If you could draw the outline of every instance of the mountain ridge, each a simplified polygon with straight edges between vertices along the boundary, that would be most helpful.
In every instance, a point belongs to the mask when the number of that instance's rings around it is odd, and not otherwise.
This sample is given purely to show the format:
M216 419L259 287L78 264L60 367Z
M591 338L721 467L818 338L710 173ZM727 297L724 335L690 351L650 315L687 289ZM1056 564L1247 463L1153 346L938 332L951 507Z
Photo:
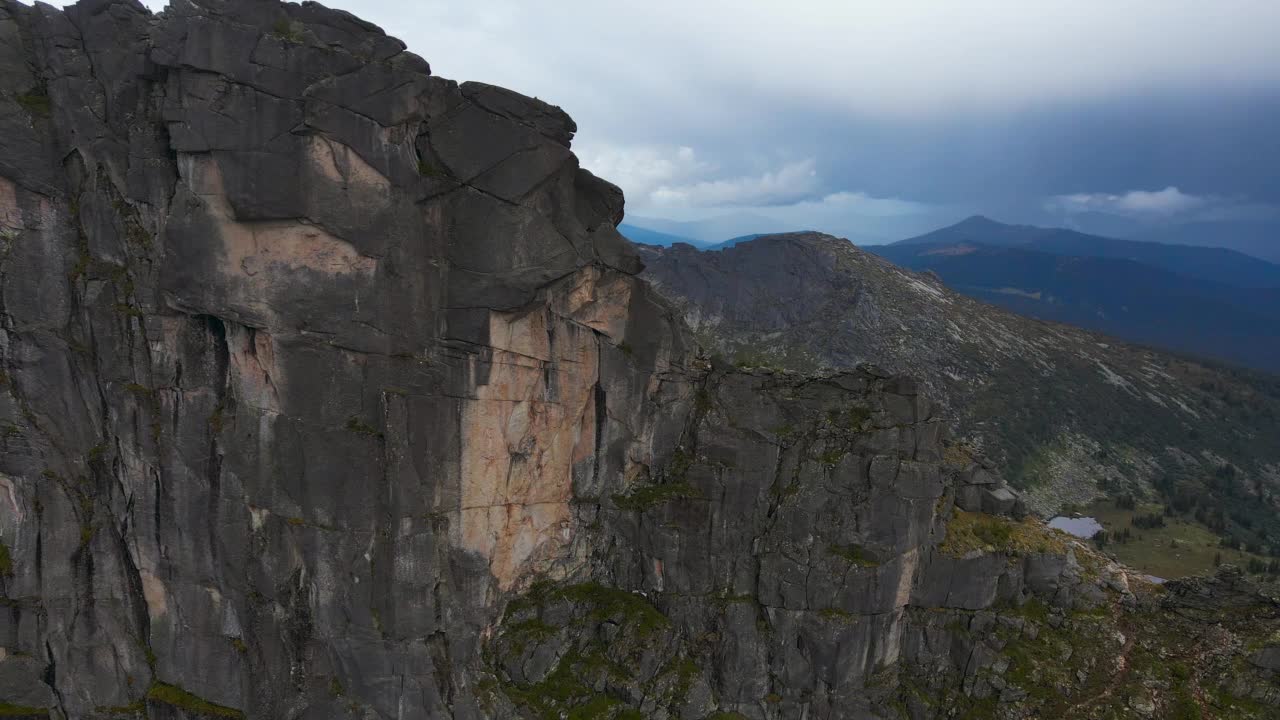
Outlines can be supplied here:
M1137 229L1123 236L1129 239L1170 244L1222 247L1230 249L1274 263L1280 263L1280 222L1273 218L1269 220L1226 220L1216 221L1206 220Z
M640 248L647 279L677 304L703 341L739 362L805 369L852 366L864 361L913 376L957 418L957 431L1000 460L1003 469L1027 488L1033 507L1046 514L1105 495L1130 491L1159 498L1163 472L1213 472L1217 461L1199 460L1183 466L1182 457L1201 457L1202 449L1266 483L1280 482L1280 453L1264 439L1280 434L1280 383L1273 377L1135 346L1084 329L1024 317L968 297L944 285L938 277L903 269L842 239L815 233L766 236L713 254L689 248ZM1253 509L1258 521L1271 524L1275 514ZM1245 413L1238 404L1244 397L1257 404ZM1170 456L1166 447L1186 449ZM1104 462L1091 457L1101 449Z
M1243 287L1280 288L1280 265L1227 248L1165 243L1098 236L1067 229L1005 224L981 215L975 215L955 224L918 236L891 243L891 247L930 244L952 244L966 241L986 245L1006 246L1064 255L1102 257L1133 260L1189 276Z
M788 224L765 216L747 212L735 212L708 217L696 220L676 220L654 217L631 215L628 219L628 223L642 228L673 235L687 237L695 241L691 244L715 244L731 238L764 230L772 232L784 232L794 230Z
M706 246L702 242L685 236L675 235L633 225L623 223L618 226L618 230L629 240L636 243L664 246L668 246L678 243L684 243L696 246Z
M964 241L957 243L919 243L869 248L875 253L907 268L934 272L954 288L985 301L1028 315L1087 328L1135 342L1221 359L1272 372L1280 372L1280 289L1240 287L1183 275L1128 258L1065 255L1044 252L1021 245L1001 246Z

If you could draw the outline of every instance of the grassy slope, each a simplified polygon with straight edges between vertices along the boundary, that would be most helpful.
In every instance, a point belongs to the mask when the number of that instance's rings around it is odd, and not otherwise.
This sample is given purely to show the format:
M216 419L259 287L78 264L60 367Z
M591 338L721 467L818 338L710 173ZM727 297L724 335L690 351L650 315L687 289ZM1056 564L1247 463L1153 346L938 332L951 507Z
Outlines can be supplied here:
M1215 557L1222 563L1229 563L1245 569L1251 559L1266 561L1264 557L1246 551L1222 547L1218 536L1203 525L1185 517L1168 517L1164 528L1144 529L1132 526L1132 519L1136 514L1163 513L1164 506L1157 504L1143 504L1132 510L1118 508L1113 500L1098 502L1084 511L1098 520L1113 539L1105 545L1105 550L1122 563L1161 578L1174 578L1212 572L1215 566ZM1131 539L1122 542L1115 539L1127 528Z

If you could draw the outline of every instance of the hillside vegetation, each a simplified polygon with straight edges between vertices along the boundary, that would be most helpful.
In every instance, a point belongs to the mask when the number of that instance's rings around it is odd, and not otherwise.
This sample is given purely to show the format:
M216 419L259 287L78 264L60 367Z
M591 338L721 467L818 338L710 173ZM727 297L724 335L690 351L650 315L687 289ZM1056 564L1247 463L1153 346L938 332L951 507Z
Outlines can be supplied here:
M1259 552L1280 551L1280 379L1266 374L1135 345L1069 326L1023 317L954 292L933 275L908 271L838 238L813 232L763 237L719 252L699 252L690 247L641 248L648 278L678 306L704 342L737 364L808 370L870 363L917 377L953 418L960 438L994 460L1013 484L1025 490L1032 508L1045 515L1123 493L1166 505L1232 544Z

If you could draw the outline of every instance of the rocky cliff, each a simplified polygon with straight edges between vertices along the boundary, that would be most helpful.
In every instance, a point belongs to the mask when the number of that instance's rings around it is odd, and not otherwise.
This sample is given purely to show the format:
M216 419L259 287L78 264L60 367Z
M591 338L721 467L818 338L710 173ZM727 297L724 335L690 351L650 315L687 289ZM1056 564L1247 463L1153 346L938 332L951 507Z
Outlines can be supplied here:
M799 369L850 368L864 362L914 376L938 403L964 440L995 460L1012 482L1026 490L1032 508L1047 515L1101 496L1127 494L1177 505L1226 535L1258 550L1280 546L1280 378L1134 345L1068 325L1038 321L975 300L946 287L934 274L909 272L842 239L818 233L794 233L762 237L718 252L700 252L690 246L640 246L646 279L674 302L705 344L741 365Z
M0 0L0 379L0 716L35 718L456 718L804 718L1032 716L1063 706L1152 714L1172 709L1261 718L1277 703L1276 605L1231 575L1161 594L1021 515L1019 501L981 462L946 444L943 422L912 381L867 369L813 377L717 366L702 356L677 316L637 277L639 258L614 229L623 214L621 191L580 168L569 148L575 125L559 108L496 87L439 79L401 43L342 11L263 0L176 0L159 16L128 0L86 0L64 11ZM1159 661L1132 664L1140 654L1179 658L1181 676Z

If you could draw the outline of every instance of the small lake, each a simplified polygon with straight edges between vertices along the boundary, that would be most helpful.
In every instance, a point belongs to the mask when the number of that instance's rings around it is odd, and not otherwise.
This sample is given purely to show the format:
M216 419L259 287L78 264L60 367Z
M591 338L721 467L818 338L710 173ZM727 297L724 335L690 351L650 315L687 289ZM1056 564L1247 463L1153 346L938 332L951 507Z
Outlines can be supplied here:
M1071 518L1060 516L1051 519L1048 523L1049 527L1060 530L1079 538L1091 538L1099 532L1103 530L1103 526L1093 517L1077 517Z

